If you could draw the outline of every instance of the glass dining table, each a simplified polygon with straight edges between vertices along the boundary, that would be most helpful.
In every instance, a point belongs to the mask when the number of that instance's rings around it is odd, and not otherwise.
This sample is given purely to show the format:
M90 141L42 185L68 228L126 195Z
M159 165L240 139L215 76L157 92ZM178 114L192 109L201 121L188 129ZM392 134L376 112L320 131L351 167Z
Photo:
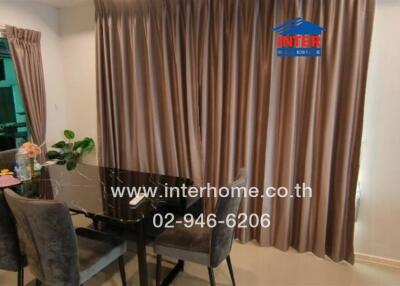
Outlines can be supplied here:
M79 164L76 169L69 171L64 166L54 165L42 168L40 175L13 188L20 195L44 199L51 199L65 203L72 212L82 214L93 220L94 227L97 228L99 222L128 230L132 229L136 240L139 269L140 286L148 285L148 278L146 254L146 222L151 221L151 217L158 212L165 209L182 214L198 203L198 199L187 199L179 196L166 198L161 195L165 186L173 187L192 186L193 182L187 178L170 176L87 165ZM118 187L121 192L123 187L137 190L141 188L155 188L154 196L143 199L140 203L134 206L130 205L131 198L128 192L115 194Z

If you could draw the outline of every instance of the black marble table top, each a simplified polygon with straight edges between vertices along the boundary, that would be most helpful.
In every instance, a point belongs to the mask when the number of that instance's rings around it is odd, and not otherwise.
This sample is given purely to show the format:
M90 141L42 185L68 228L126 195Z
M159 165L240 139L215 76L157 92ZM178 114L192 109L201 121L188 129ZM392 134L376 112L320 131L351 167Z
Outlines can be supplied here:
M74 171L69 171L63 166L55 165L43 168L40 174L30 181L27 181L14 188L21 195L32 197L38 197L42 199L52 199L65 203L71 211L82 213L92 218L107 219L117 221L120 223L134 223L154 213L158 207L164 204L174 204L174 199L170 198L168 202L158 196L154 198L145 199L139 204L135 206L128 205L131 199L126 192L125 196L115 198L112 194L111 187L157 187L158 194L163 193L163 186L167 185L179 187L183 185L189 186L194 185L192 181L186 178L147 173L109 168L80 164L77 167Z

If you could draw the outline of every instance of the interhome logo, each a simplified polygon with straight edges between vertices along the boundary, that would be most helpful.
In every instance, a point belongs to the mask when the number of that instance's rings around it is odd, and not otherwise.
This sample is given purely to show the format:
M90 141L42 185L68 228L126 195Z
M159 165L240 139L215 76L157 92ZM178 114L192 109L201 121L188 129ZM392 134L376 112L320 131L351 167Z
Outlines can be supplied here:
M321 33L326 31L326 29L312 23L304 20L300 17L299 17L273 28L273 30L279 34L276 40L277 56L283 57L304 56L308 57L321 56L322 52L321 43Z

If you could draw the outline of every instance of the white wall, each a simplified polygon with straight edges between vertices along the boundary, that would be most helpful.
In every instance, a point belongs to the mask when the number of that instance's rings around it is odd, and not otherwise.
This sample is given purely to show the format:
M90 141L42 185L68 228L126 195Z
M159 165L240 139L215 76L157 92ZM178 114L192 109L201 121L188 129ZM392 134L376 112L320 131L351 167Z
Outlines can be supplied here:
M356 224L355 246L357 252L396 259L400 259L400 139L400 39L396 36L398 32L398 21L400 13L400 1L378 0L377 2L368 76L364 122L362 157L360 173L361 193L361 205L358 222Z
M95 36L94 7L93 3L88 5L65 8L60 10L60 25L61 37L64 65L64 71L66 111L67 127L76 131L78 137L92 137L97 144L96 79ZM83 162L91 164L98 164L96 150L83 157Z
M63 58L59 33L59 19L58 10L47 6L18 0L10 1L2 0L0 3L0 24L17 26L18 27L36 30L42 32L42 53L46 92L47 100L47 141L51 143L59 139L62 134L62 130L65 126L64 79L62 67L63 62L62 59Z

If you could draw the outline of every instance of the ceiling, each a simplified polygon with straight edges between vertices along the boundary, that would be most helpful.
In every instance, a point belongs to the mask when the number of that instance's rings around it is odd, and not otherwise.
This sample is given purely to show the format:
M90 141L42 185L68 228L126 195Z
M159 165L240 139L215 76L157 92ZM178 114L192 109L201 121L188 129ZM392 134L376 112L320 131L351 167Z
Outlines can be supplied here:
M76 6L93 2L93 0L32 0L30 1L42 4L43 4L57 8L63 8L67 7Z

